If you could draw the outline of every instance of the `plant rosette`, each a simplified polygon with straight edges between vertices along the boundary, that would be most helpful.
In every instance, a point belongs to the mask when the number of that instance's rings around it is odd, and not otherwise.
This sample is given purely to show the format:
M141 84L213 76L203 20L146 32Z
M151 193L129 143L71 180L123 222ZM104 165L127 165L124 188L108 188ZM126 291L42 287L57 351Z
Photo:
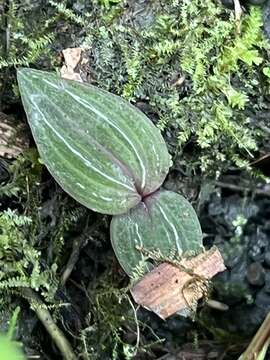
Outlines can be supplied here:
M210 273L199 268L207 260L200 258L200 264L189 263L193 270L187 269L181 262L204 254L200 224L192 205L179 194L161 189L162 184L171 166L171 159L161 134L151 121L138 109L119 97L92 85L60 78L56 74L25 68L18 70L17 77L23 104L39 153L44 163L52 175L64 190L79 202L94 211L106 214L113 215L111 223L111 242L117 258L124 271L132 278L143 282L145 273L155 273L157 262L171 263L172 267L185 273L192 278L200 276L206 280L225 268L221 256L217 259L210 254ZM174 301L185 284L175 282L170 291L173 295L163 307ZM159 273L159 278L164 280L164 273ZM199 290L200 298L205 292ZM175 308L169 314L179 310ZM202 275L195 272L201 270Z

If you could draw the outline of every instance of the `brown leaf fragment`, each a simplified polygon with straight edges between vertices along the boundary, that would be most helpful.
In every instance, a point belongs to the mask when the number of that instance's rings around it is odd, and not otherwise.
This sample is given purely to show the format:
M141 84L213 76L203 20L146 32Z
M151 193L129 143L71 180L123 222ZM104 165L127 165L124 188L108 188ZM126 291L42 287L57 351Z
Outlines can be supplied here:
M181 260L180 266L170 263L162 263L147 274L131 289L131 293L136 303L154 312L163 319L165 319L173 314L189 307L193 307L204 294L206 289L205 283L218 273L226 269L221 255L217 247L213 248L198 255L190 259L185 259Z
M12 117L0 112L0 156L6 158L15 158L24 150L29 147L29 140L27 128L23 123L19 123Z
M65 61L66 66L73 70L75 70L81 59L82 49L80 48L67 48L62 51Z
M67 48L62 51L62 53L64 57L65 63L60 70L61 77L67 79L82 82L82 80L80 74L76 69L78 66L81 60L82 56L82 49L80 48Z

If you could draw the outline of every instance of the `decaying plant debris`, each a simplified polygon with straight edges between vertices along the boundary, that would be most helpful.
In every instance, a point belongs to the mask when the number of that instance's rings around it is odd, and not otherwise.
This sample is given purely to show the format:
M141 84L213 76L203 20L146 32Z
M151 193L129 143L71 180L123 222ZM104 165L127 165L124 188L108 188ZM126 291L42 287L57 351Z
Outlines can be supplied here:
M184 259L177 264L163 263L143 277L131 290L132 295L136 303L154 312L163 319L164 319L178 312L181 313L190 309L196 311L198 300L203 297L207 297L207 295L210 279L219 272L225 271L225 268L222 257L218 249L212 249L207 252L198 255L190 260Z

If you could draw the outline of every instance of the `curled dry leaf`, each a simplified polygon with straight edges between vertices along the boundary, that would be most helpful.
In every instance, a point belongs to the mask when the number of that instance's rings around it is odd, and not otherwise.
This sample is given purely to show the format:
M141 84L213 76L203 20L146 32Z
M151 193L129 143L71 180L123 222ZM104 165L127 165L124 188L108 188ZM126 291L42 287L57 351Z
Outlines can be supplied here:
M164 319L175 313L186 309L190 307L194 308L200 298L204 296L208 280L218 273L226 269L221 255L218 249L214 247L213 248L190 259L184 259L177 265L169 263L163 263L144 276L131 290L131 294L136 302Z

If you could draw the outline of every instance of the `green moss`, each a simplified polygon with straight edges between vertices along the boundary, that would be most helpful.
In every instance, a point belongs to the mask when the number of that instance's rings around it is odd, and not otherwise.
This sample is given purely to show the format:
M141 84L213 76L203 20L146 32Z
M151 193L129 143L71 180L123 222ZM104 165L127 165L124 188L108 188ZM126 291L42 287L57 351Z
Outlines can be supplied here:
M24 235L24 231L31 222L30 218L22 215L20 216L10 210L8 210L0 214L0 224L1 230L0 241L1 245L0 258L1 271L0 272L0 294L1 302L5 301L9 293L18 291L20 294L20 288L27 287L31 288L37 291L42 291L46 297L52 299L56 290L56 283L54 282L56 267L55 263L51 268L42 269L41 262L41 252L30 243Z
M136 309L129 296L128 292L129 288L123 288L119 290L120 285L112 271L109 268L98 280L96 283L91 283L88 289L90 307L90 311L89 315L86 319L86 327L80 333L80 337L81 341L79 347L81 352L90 359L100 359L100 354L106 355L113 360L118 360L120 357L126 360L133 359L137 353L146 354L154 343L162 342L149 326L138 319L137 314L138 306ZM151 339L146 343L140 342L140 331L145 328L150 329Z
M54 199L47 198L53 207L53 201L56 201L57 213L49 215L54 219L51 224L47 222L47 218L44 214L47 204L42 202L42 191L40 187L41 176L43 167L40 163L36 151L29 150L9 167L10 181L1 187L1 197L3 202L17 210L12 210L8 208L0 213L0 301L2 306L9 305L10 300L9 296L14 293L21 295L20 291L21 287L28 287L41 292L47 303L56 304L54 296L58 288L59 272L64 260L62 254L64 243L64 235L73 224L78 222L81 216L85 215L86 210L79 206L75 207L73 202L66 205L65 200L60 195Z
M20 1L16 0L12 4L3 18L9 28L9 41L0 50L0 69L9 69L16 65L28 65L51 69L59 64L59 51L68 46L81 46L88 51L91 80L99 86L122 96L135 103L144 103L144 109L153 119L158 121L158 125L168 139L168 144L172 153L180 155L184 170L188 173L202 171L215 176L232 166L251 170L249 164L256 155L265 135L256 125L253 118L266 106L266 98L269 92L269 83L265 69L269 65L266 52L270 45L263 39L261 9L253 7L242 17L241 33L237 34L234 12L223 8L221 4L213 0L180 1L175 0L136 4L125 1L103 1L97 0L87 3L80 1L75 4L67 1L59 3L51 0L46 10L31 3L22 9ZM189 154L184 153L188 143Z
M258 147L264 136L252 120L252 116L264 106L268 92L267 80L262 71L262 65L267 63L266 50L270 47L263 38L261 12L260 8L252 8L244 16L240 35L236 35L236 25L232 12L226 10L213 0L199 1L168 1L158 5L153 3L151 15L147 15L147 8L141 10L145 13L145 23L131 25L125 12L108 27L100 18L96 18L96 26L88 30L85 42L89 45L93 57L90 62L92 76L99 86L117 93L134 102L145 102L151 105L146 110L154 119L158 118L158 125L166 136L169 132L177 141L175 146L170 139L169 144L173 153L179 152L185 160L185 146L189 144L189 162L184 165L192 172L199 170L216 175L233 165L242 168L250 169L249 163L256 154Z

